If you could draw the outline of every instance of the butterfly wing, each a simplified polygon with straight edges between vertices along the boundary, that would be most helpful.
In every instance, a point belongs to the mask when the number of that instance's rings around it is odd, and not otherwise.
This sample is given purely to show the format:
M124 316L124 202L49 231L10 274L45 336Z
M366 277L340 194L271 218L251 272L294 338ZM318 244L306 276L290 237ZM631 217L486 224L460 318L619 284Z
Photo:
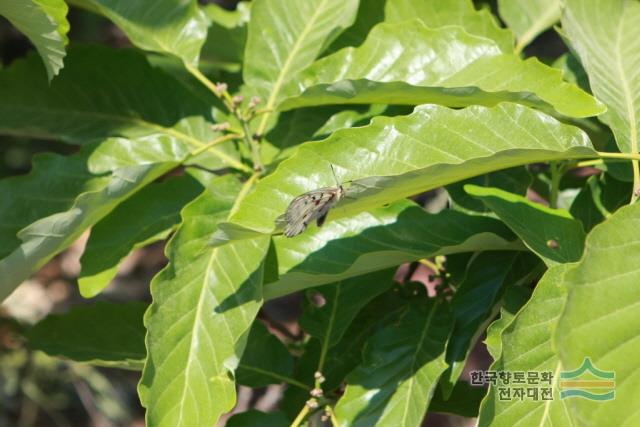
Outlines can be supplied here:
M288 237L292 237L303 232L314 219L318 219L318 225L321 226L329 210L340 199L342 192L337 188L331 187L315 190L305 193L293 199L284 215L278 221L286 223L284 233Z

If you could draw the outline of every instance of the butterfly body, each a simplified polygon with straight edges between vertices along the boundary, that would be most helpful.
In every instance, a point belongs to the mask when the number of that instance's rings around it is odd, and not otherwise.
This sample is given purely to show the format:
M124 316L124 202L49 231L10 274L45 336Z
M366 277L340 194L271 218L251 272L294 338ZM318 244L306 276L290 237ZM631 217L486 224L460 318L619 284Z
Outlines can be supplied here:
M298 196L291 201L285 213L276 220L276 224L284 224L284 235L288 237L293 237L303 232L312 221L316 220L318 227L323 225L330 209L338 203L345 195L345 190L338 180L332 165L330 166L336 182L336 186L322 188L310 191Z

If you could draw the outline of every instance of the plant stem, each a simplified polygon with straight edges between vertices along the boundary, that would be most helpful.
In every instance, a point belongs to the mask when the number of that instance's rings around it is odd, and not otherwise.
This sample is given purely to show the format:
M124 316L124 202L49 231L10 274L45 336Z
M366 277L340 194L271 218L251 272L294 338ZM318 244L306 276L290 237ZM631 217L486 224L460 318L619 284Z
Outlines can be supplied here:
M227 90L220 91L213 82L212 82L194 66L186 65L187 70L203 84L217 97L222 100L231 113L235 115L242 125L244 135L244 139L251 151L254 170L262 172L264 168L261 160L261 156L258 141L256 141L251 132L249 125L249 121L247 120L234 102L234 100L230 95ZM267 109L264 114L268 115Z
M574 165L578 168L583 167L588 167L593 166L600 165L604 163L602 159L595 159L591 160L588 160L579 162Z
M242 135L234 134L228 134L215 139L199 148L193 151L189 156L189 158L193 158L206 151L212 147L216 145L220 144L229 140L242 138Z
M425 258L423 259L418 260L419 263L424 265L433 271L434 274L438 274L438 273L440 270L440 268L433 262Z
M255 172L243 185L229 213L227 218L231 218L239 208L242 201L250 191L256 181L260 176L260 172Z
M249 127L249 123L241 117L240 119L243 129L244 139L252 153L252 159L255 171L263 172L264 168L262 163L261 158L260 148L258 143L253 136Z
M298 427L304 419L308 413L309 411L309 407L305 404L293 422L290 427Z
M232 99L230 95L226 91L222 93L222 97L218 91L215 84L208 79L205 75L200 72L198 68L188 64L184 67L197 79L209 89L213 94L224 102L227 107L233 103Z
M598 157L603 158L619 159L632 160L640 160L640 153L619 153L601 152L597 152Z
M339 424L334 412L330 405L328 405L325 407L325 411L329 414L331 420L332 426L333 427L339 427Z
M640 195L640 169L639 164L637 160L633 160L632 165L634 181L632 195L630 201L631 204L636 202L636 201Z

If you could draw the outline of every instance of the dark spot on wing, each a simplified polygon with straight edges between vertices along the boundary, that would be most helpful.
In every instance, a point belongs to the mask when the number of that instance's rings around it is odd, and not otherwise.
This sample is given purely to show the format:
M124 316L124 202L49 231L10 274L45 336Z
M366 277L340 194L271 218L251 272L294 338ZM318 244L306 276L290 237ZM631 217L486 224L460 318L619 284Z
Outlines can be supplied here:
M318 227L322 227L322 226L324 223L328 213L328 209L324 214L318 217L316 222Z

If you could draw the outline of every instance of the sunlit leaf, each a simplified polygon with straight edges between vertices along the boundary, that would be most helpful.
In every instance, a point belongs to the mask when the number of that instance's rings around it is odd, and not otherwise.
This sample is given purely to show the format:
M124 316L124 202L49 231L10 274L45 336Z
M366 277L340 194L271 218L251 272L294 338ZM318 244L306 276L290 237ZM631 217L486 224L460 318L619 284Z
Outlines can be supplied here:
M608 107L607 113L599 117L613 130L619 149L624 152L639 153L638 136L640 82L637 63L640 55L640 5L637 1L615 0L566 0L562 26L587 73L594 95Z
M293 2L286 0L256 0L252 7L243 71L245 82L254 88L265 103L265 108L273 108L286 94L285 85L295 81L299 72L313 62L319 54L339 33L353 22L358 5L358 0L310 0Z
M524 242L529 248L537 254L548 264L574 262L581 257L584 246L585 233L581 223L573 218L570 213L562 209L552 209L531 201L523 197L497 189L468 185L464 187L468 193L480 199L506 223Z
M569 291L565 310L559 321L555 342L559 349L563 370L570 371L580 368L588 356L596 368L602 371L613 371L615 375L615 399L597 404L592 400L584 398L570 398L565 399L575 425L587 422L596 424L633 425L639 421L637 410L631 410L636 392L640 389L640 378L637 364L629 363L637 353L640 343L637 331L640 325L636 310L640 302L640 292L637 285L640 280L640 272L636 255L640 249L639 217L640 205L635 204L620 209L607 220L594 228L587 238L584 256L578 265L566 272L564 282ZM594 394L603 394L611 389L591 390ZM597 375L596 379L605 379Z
M385 11L385 22L399 22L417 18L421 20L428 28L435 28L454 25L463 27L465 31L471 34L488 38L494 40L503 52L511 52L513 45L513 36L509 30L501 28L496 19L487 8L476 10L472 0L451 0L429 1L399 0L387 0Z
M500 388L513 390L518 387L527 387L510 381L509 385L491 386L488 395L482 402L478 425L487 426L572 425L568 415L568 401L560 398L558 389L559 377L562 368L558 355L553 346L553 336L566 300L566 290L562 285L564 273L570 268L571 264L562 264L550 268L538 284L529 302L521 309L502 333L502 352L500 358L491 365L491 370L515 372L534 371L551 373L553 380L541 383L535 387L552 389L553 400L533 399L500 399Z
M196 65L198 61L200 50L206 38L208 21L203 11L199 8L196 0L137 0L133 2L125 0L69 0L70 4L82 7L104 16L114 22L127 36L133 44L143 49L174 55L180 58L187 64Z
M139 386L141 401L147 409L146 417L148 424L174 426L210 426L235 405L235 387L232 375L243 352L249 330L262 301L263 260L267 252L269 239L265 237L231 243L222 247L211 248L208 244L209 238L219 222L227 218L242 185L230 175L213 181L205 192L182 210L182 224L168 246L167 253L169 264L152 280L151 289L153 302L145 315L147 358Z
M0 0L0 15L8 19L14 26L28 37L38 51L44 63L49 81L59 73L63 66L63 60L66 54L65 50L68 40L69 23L66 17L68 10L66 3L62 0L27 0L19 2L12 0Z
M276 171L260 181L256 188L243 202L229 224L223 224L215 236L217 242L253 236L257 233L270 233L274 231L276 218L284 212L291 199L308 191L335 184L330 165L334 165L339 180L355 180L347 191L348 198L342 200L329 214L329 221L378 207L390 202L480 174L534 162L595 156L587 135L577 128L565 125L544 114L516 104L501 104L492 108L475 106L459 110L454 110L434 105L419 106L408 116L374 118L369 126L337 131L325 140L307 143L301 146L291 158L281 163Z
M517 41L515 51L520 52L541 33L560 20L562 8L562 0L498 0L499 13L510 29L513 30L517 37Z
M278 107L283 110L307 106L334 104L366 104L370 103L409 104L435 103L455 107L479 104L490 106L506 101L516 102L545 109L553 109L562 114L574 117L592 116L604 112L604 107L591 96L576 86L564 81L560 71L541 63L535 58L523 60L512 54L505 54L494 41L470 34L458 27L429 28L416 19L410 21L378 24L360 47L345 49L319 60L301 74L299 79L289 83L291 96Z
M329 47L332 52L347 46L359 46L365 39L370 30L377 24L383 21L388 22L399 22L417 18L430 28L437 28L447 26L461 26L470 34L484 37L494 40L503 52L512 52L514 42L512 33L506 29L500 28L495 17L486 9L476 10L471 0L449 0L427 1L403 0L368 0L365 2L361 2L355 24L349 28Z
M266 298L271 298L309 287L336 282L348 278L398 265L404 262L453 253L483 250L499 250L519 247L514 241L514 236L502 223L492 218L470 215L448 210L433 215L408 200L392 204L386 208L378 208L351 218L341 219L326 225L315 233L308 233L293 239L278 236L274 238L279 266L279 279L273 283L267 283L264 290Z
M29 176L11 178L0 182L7 190L3 192L9 202L4 212L0 211L0 222L3 226L2 238L9 244L3 246L3 257L0 261L0 300L4 299L19 284L54 256L72 243L88 228L110 213L114 208L143 187L175 167L179 163L170 161L118 168L108 175L99 176L90 174L87 164L96 145L87 145L79 153L68 158L48 155L35 164L33 172ZM43 201L36 204L34 210L34 199Z
M149 185L124 202L92 228L91 234L80 262L82 267L78 281L81 294L87 298L95 296L117 275L119 265L123 258L135 249L165 238L174 226L180 222L179 212L182 207L202 191L202 186L190 175L185 176Z

